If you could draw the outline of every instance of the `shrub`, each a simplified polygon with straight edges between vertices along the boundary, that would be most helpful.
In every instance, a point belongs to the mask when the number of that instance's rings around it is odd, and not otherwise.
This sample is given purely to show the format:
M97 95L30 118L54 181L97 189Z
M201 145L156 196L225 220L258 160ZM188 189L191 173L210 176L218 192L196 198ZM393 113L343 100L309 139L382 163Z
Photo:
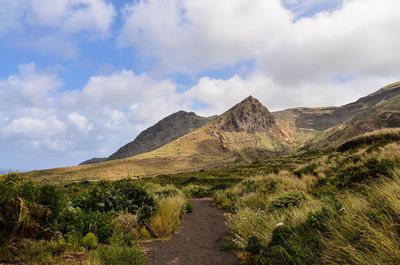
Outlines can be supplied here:
M388 160L379 160L375 158L372 158L364 162L339 169L337 173L333 179L333 183L340 188L344 188L349 187L355 184L374 179L384 176L389 176L391 171L395 168L395 162Z
M379 130L361 135L353 138L341 144L337 149L339 152L343 152L351 150L360 148L364 146L381 146L391 142L400 141L400 129L382 129L384 130Z
M106 265L146 265L147 263L145 257L142 252L138 248L134 246L130 247L112 246L108 246L106 247L102 247L97 250L97 254L101 264Z
M317 168L317 164L313 163L309 164L308 164L301 168L295 171L294 170L294 174L298 177L300 177L304 175L314 175L316 174L315 169Z
M70 252L75 252L80 250L77 247L66 243L62 240L24 240L19 242L15 242L7 248L3 248L3 251L0 250L0 263L11 264L59 264L59 257L64 254Z
M192 213L193 211L193 204L189 201L188 200L185 204L185 213Z
M66 206L66 202L64 197L59 189L54 186L50 185L44 185L39 188L38 203L42 205L45 205L50 211L50 213L44 221L48 223L53 223L62 211Z
M58 221L58 228L62 233L67 234L74 232L78 232L83 235L85 235L90 232L92 232L97 235L99 242L104 243L108 243L112 235L114 230L114 226L112 222L112 215L108 213L104 213L97 211L83 211L78 208L69 208L61 215Z
M110 239L110 244L116 246L132 246L134 243L135 238L139 237L138 236L137 234L129 233L125 233L120 230L115 230L111 238Z
M190 197L196 197L198 198L211 196L212 192L212 190L208 187L206 186L196 185L190 184L192 185L185 186L183 189L184 194Z
M235 203L238 197L237 195L233 193L228 190L229 191L216 191L213 196L215 201L220 208L227 210L232 210Z
M282 210L292 207L297 206L306 201L306 197L304 192L294 191L287 191L289 192L284 192L282 193L276 198L272 201L269 210L273 211Z
M82 241L82 245L88 250L94 249L97 248L98 242L97 236L94 233L90 232L88 233L87 233L85 237L83 237Z
M141 238L147 240L151 238L151 235L147 228L144 226L143 226L138 229L138 230L140 237Z
M124 233L133 233L138 226L138 223L137 216L129 213L121 213L117 215L114 220L114 224L118 230L120 230Z
M234 246L239 249L251 253L249 264L317 264L320 256L323 245L320 239L318 230L308 223L308 216L310 212L316 212L323 208L323 203L312 199L303 203L297 207L287 208L283 208L279 211L275 211L271 212L246 208L239 208L238 212L228 219L228 226L232 232L231 240Z
M101 181L97 184L86 194L75 201L75 205L84 210L90 211L109 212L114 212L125 211L138 216L138 221L142 223L152 215L155 207L155 200L146 192L144 188L138 186L134 181L127 179L114 182Z
M40 187L30 182L22 180L18 174L14 173L10 173L0 180L0 237L5 238L13 234L19 234L33 238L46 236L50 236L53 223L64 206L62 196L58 194L55 187L47 185Z
M185 203L185 198L178 196L180 197L170 197L160 201L159 205L155 213L151 218L147 225L152 234L156 236L161 238L170 236L179 226L181 222L181 217Z

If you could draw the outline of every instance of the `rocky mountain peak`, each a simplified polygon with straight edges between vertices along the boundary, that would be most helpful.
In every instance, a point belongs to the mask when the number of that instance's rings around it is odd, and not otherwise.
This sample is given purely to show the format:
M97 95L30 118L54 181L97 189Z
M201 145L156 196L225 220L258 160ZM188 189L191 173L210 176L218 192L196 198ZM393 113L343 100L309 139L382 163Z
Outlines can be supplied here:
M214 119L214 117L202 117L198 116L193 112L179 111L166 117L142 132L131 142L122 147L107 159L110 160L125 158L148 152L156 149L184 135L193 130L197 129Z
M221 115L219 123L220 123L220 128L225 131L242 132L249 132L249 133L270 131L271 132L275 132L282 133L276 124L273 115L269 111L260 101L253 97L250 96L245 99L230 109L222 115Z

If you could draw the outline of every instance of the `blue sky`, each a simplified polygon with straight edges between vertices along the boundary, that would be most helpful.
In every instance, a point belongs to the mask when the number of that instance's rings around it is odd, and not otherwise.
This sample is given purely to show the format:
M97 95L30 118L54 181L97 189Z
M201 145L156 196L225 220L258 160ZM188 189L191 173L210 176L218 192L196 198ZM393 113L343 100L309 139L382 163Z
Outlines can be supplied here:
M0 11L0 99L3 103L0 107L0 168L34 169L72 165L91 157L107 156L132 139L142 130L165 116L182 109L206 116L220 113L250 94L257 96L271 111L300 106L340 105L354 100L398 79L400 66L400 56L397 51L400 41L397 33L400 23L396 10L400 10L399 2L394 0L270 0L162 0L133 1L125 0L56 0L50 7L45 0L5 0Z

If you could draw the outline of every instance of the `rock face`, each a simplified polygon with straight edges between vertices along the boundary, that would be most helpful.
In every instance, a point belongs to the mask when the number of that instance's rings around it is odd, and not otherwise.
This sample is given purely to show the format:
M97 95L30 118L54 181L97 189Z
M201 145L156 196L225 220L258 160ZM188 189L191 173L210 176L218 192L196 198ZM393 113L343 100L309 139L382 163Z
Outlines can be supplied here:
M314 129L320 131L322 131L335 126L355 117L360 114L365 112L369 110L378 103L383 100L387 100L396 96L400 94L400 83L399 82L387 86L370 95L361 98L355 102L340 107L334 108L330 108L330 111L326 111L319 113L311 111L308 111L308 113L301 113L298 117L296 121L296 126L300 128Z
M179 111L163 119L154 125L145 130L138 135L135 140L122 147L107 159L110 160L125 158L152 151L163 146L195 129L199 128L215 118L216 117L201 117L192 112Z
M274 133L283 134L282 133L276 124L275 120L273 116L266 107L255 98L251 96L249 96L241 102L236 105L222 115L219 119L219 124L220 128L224 131L233 132L246 132L250 133L261 132L270 132Z

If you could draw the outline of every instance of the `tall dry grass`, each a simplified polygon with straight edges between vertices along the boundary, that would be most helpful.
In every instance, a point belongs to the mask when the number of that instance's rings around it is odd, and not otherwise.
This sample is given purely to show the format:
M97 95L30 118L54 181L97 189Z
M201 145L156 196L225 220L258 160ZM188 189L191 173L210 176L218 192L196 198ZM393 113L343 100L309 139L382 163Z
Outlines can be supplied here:
M328 224L328 232L323 238L326 248L323 254L323 262L326 264L360 264L369 265L392 264L400 264L400 186L399 171L394 172L394 179L386 179L368 188L364 196L357 194L349 194L344 196L342 202L345 212L340 218L330 220Z
M181 196L176 196L174 197L168 197L160 201L157 209L155 213L147 224L148 228L153 235L157 237L162 238L170 236L179 226L181 222L182 212L183 214L183 208L186 202L185 198Z

